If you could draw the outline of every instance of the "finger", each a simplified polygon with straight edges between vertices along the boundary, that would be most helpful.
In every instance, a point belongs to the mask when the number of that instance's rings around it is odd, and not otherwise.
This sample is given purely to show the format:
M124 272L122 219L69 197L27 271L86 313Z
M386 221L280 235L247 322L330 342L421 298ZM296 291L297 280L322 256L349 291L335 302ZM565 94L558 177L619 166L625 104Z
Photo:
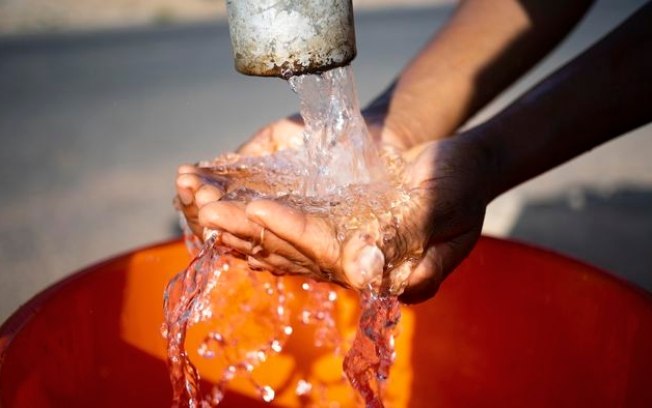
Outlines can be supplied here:
M217 201L208 203L201 208L199 212L199 221L205 227L225 231L240 237L252 235L250 231L256 225L246 219L245 210L245 204L240 202L232 201Z
M303 130L303 122L300 115L293 115L287 118L281 119L261 129L253 135L250 141L238 148L237 152L243 155L252 156L259 156L274 153L295 144L300 138L301 131Z
M273 138L273 131L271 125L263 128L256 132L249 141L239 147L236 151L240 154L246 156L259 156L273 152L274 147L272 142Z
M480 227L467 232L453 239L431 245L426 251L422 259L408 278L407 286L403 294L398 298L405 303L419 303L429 299L435 295L441 283L462 261L470 252L477 241L480 234Z
M276 274L306 275L310 275L316 278L320 278L318 268L307 259L300 254L298 258L290 259L275 253L264 250L262 244L257 244L237 237L227 232L223 232L220 238L222 244L246 256L249 264L253 269L257 270L264 269Z
M179 165L177 168L177 175L188 174L196 174L198 170L197 166L191 164L186 163Z
M213 177L209 170L190 165L185 164L178 167L177 172L176 185L177 193L182 204L186 206L192 205L196 197L194 196L205 186L212 186L217 188L222 191L224 190L221 182Z
M214 185L208 184L203 184L195 194L194 200L198 208L200 208L211 202L217 201L221 199L225 191Z
M191 205L194 201L194 194L198 191L202 184L201 179L196 173L185 173L179 175L176 180L176 187L177 193L183 206L187 206Z
M201 180L198 176L196 167L189 165L180 165L177 171L178 175L176 181L176 187L177 195L175 199L175 208L183 213L189 228L195 235L201 237L203 229L199 224L197 218L197 208L194 204L194 198L195 192L201 187Z
M437 292L443 275L443 269L439 252L443 245L434 245L428 248L420 262L408 278L406 287L404 291L399 297L400 301L404 303L411 304L419 303L429 299Z
M282 273L278 271L271 265L263 261L257 259L252 256L248 256L247 259L248 266L253 270L258 271L262 271L264 270L274 274L275 275L281 275Z
M382 283L383 273L385 258L382 252L376 245L376 241L375 237L368 233L361 231L357 231L345 243L342 252L342 268L347 281L354 288L360 289L370 286L379 287Z
M240 202L230 201L215 201L207 204L200 208L198 215L198 221L201 226L205 228L221 231L222 235L221 241L224 246L228 247L245 256L250 255L253 247L251 241L248 237L252 236L252 231L255 225L246 219L244 210L245 204Z
M288 266L292 261L287 258L277 254L267 251L261 244L240 238L227 232L223 232L221 236L221 243L225 246L230 248L246 256L255 257L272 265L276 268L281 269Z
M247 218L264 227L283 240L287 241L308 258L317 261L328 269L333 269L339 258L339 245L332 227L324 219L310 215L277 202L268 200L258 200L250 203L246 209Z
M273 253L302 265L311 263L308 257L295 247L292 243L280 238L271 230L265 230L264 226L246 218L244 204L237 202L224 201L207 203L199 212L199 221L203 226L227 232L240 240L240 242L233 242L233 248L248 255L254 255L263 250L268 253Z
M276 254L269 253L264 256L249 256L248 259L250 265L268 270L276 274L303 275L307 275L316 278L320 278L319 274L313 269L309 268Z
M251 255L252 244L248 241L241 239L234 235L227 232L222 232L220 236L220 241L221 245L225 246L245 256Z
M189 188L195 191L204 184L212 184L219 185L223 184L224 180L221 180L219 176L216 176L211 167L200 167L196 165L182 164L177 169L177 186L182 187Z
M291 274L309 274L316 278L326 279L322 276L319 268L316 263L309 259L290 244L274 235L271 231L264 232L262 239L258 240L257 245L253 247L251 254L256 258L265 262L271 265L275 268Z

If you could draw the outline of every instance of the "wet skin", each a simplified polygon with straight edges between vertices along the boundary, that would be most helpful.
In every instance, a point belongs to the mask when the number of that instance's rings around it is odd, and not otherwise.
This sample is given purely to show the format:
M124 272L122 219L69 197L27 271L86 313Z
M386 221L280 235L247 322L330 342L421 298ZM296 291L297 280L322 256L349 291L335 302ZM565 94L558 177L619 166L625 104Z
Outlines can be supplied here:
M177 181L179 201L193 231L200 237L204 228L222 230L220 238L223 244L234 249L248 260L251 267L281 274L300 274L360 289L366 282L360 271L384 264L396 264L394 258L407 250L421 255L421 259L399 267L410 268L403 299L407 301L421 301L433 295L444 277L466 256L478 238L481 229L486 201L478 192L485 189L489 160L462 137L422 144L412 149L403 149L404 158L408 164L405 174L405 182L412 192L413 201L397 215L402 227L395 238L385 243L380 237L381 224L375 230L353 233L342 242L337 240L335 225L325 218L308 214L271 200L258 200L247 203L220 200L224 191L212 181L210 173L203 169L190 165L180 166ZM282 120L261 131L239 150L250 155L269 154L290 144L293 138L278 135L290 135L301 130L301 124L292 121ZM371 125L375 140L399 140L394 132ZM400 291L404 282L392 282L392 287ZM369 248L376 245L383 251L380 256Z

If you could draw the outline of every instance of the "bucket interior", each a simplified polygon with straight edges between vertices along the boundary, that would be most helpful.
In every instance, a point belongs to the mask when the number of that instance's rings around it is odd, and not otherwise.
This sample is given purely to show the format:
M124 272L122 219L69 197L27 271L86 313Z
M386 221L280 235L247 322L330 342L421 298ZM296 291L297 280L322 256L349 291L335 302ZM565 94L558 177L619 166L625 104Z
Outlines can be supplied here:
M582 263L524 245L483 237L467 260L444 283L435 298L417 306L403 306L401 331L397 343L398 357L388 381L388 393L393 407L447 407L652 406L652 299L650 295ZM0 329L0 407L170 407L171 393L165 357L165 343L159 332L162 321L162 294L167 281L190 261L181 242L172 242L133 252L85 269L36 296L12 316ZM341 407L354 406L347 387L341 383L341 360L312 346L311 329L295 326L295 331L283 352L273 356L253 372L256 379L275 388L278 396L272 404L263 403L246 381L234 381L222 407L305 406L306 402L295 394L298 379L316 379L330 384L327 398L339 402ZM338 323L346 332L354 329L357 305L354 294L339 290ZM194 359L206 384L217 378L209 360ZM202 336L201 326L189 334L188 345Z

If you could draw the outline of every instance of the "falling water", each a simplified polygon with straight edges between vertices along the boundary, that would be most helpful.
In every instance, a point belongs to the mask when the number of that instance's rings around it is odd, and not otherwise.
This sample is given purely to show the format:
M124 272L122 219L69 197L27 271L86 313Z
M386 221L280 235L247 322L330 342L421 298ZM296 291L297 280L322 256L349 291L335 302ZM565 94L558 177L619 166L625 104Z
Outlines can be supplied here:
M312 215L324 218L335 229L337 238L342 244L354 234L369 236L371 253L381 260L372 267L361 265L359 273L367 276L360 295L361 317L358 331L344 359L344 371L351 384L359 393L367 407L383 407L382 394L394 356L394 336L400 314L397 295L406 279L406 268L391 268L416 254L395 252L390 264L383 256L380 246L394 239L399 228L400 214L411 198L400 184L402 161L396 153L383 150L372 141L360 112L350 66L328 71L322 74L293 77L288 81L301 100L301 112L305 125L302 149L288 149L263 157L244 157L233 153L201 165L213 174L207 182L218 184L226 194L222 199L246 202L259 198L274 199ZM276 392L267 385L257 383L251 375L254 368L271 354L279 352L293 331L286 306L288 297L282 278L250 270L237 254L220 244L220 231L209 231L203 244L186 229L186 241L194 259L187 269L171 280L165 292L165 323L162 331L168 342L168 355L175 406L201 407L217 405L222 399L227 383L236 376L248 378L263 400L272 401ZM333 316L337 296L328 283L306 282L301 288L311 294L301 311L300 324L316 325L315 346L330 348L333 353L342 353L347 341L337 330ZM209 334L199 347L198 354L223 368L220 381L204 395L200 392L200 378L185 349L186 329L201 322L211 326ZM302 396L313 394L318 385L300 380L295 392Z

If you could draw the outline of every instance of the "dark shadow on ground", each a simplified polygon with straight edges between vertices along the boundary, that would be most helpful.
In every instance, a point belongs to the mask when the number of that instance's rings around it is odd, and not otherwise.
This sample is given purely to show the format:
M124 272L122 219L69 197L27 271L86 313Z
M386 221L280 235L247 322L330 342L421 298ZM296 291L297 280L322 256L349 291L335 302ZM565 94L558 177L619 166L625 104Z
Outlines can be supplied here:
M515 225L509 234L510 237L544 246L598 266L652 291L652 190L638 187L623 187L617 190L609 192L586 188L578 188L570 190L564 195L526 203Z

